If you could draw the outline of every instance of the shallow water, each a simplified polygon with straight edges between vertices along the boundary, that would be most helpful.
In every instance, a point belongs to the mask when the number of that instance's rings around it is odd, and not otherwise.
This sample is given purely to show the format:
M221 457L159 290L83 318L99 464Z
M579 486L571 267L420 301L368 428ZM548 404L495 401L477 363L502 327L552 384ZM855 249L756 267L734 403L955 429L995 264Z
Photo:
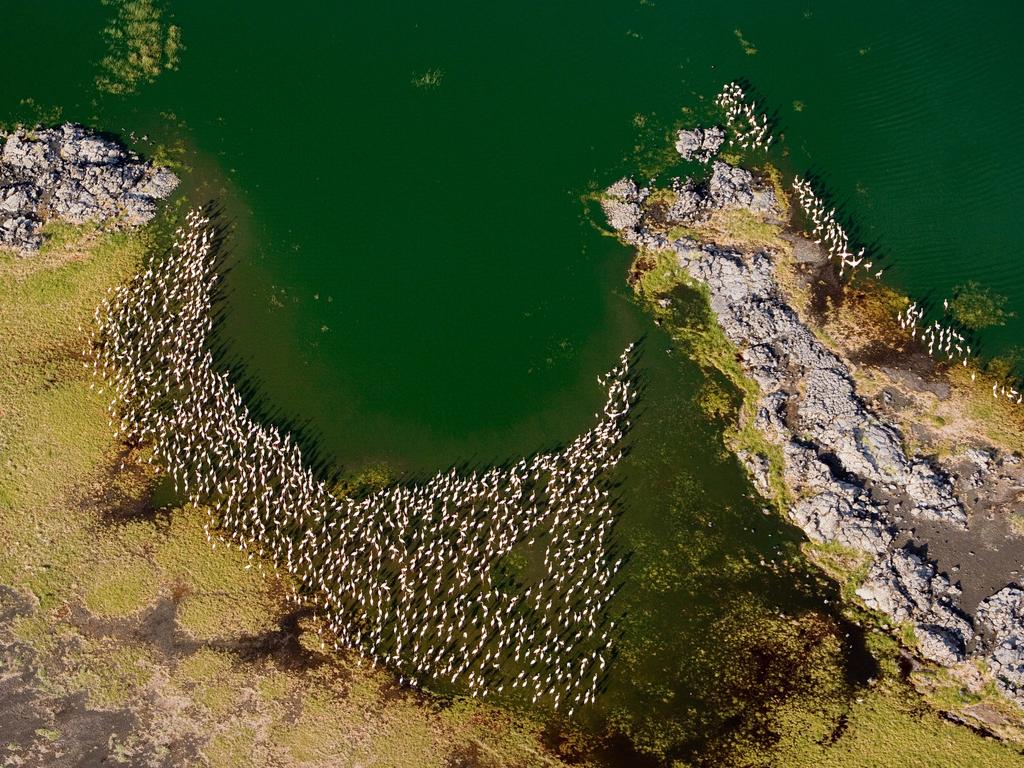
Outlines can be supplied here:
M626 652L602 702L602 713L624 708L669 720L718 706L707 680L716 643L713 633L739 600L796 611L821 602L827 589L792 575L767 578L750 564L794 546L795 532L763 515L735 461L722 453L718 425L708 424L693 402L703 383L695 366L665 353L667 341L632 301L623 278L631 254L594 227L601 221L584 197L626 173L664 171L669 129L731 78L747 77L778 117L783 153L776 159L790 171L821 173L853 223L892 260L886 279L917 296L942 296L971 278L992 286L1024 314L1024 279L1014 267L1016 181L1024 170L1018 10L1001 8L979 17L960 2L932 3L924 14L879 1L857 5L735 2L721 8L675 3L518 3L511 8L452 1L430 9L410 2L343 5L253 2L241 14L214 3L176 2L172 14L186 44L177 68L123 96L101 93L95 83L112 9L97 3L7 3L0 44L8 75L0 89L0 120L72 118L121 134L150 135L136 150L180 146L193 196L220 198L238 229L223 342L266 414L301 429L320 457L348 471L384 462L398 475L422 475L457 462L488 464L562 443L589 426L603 396L594 376L610 366L626 342L645 335L646 400L623 473L623 542L636 552L618 605L625 611ZM982 337L988 354L1005 354L1024 330L1020 316Z

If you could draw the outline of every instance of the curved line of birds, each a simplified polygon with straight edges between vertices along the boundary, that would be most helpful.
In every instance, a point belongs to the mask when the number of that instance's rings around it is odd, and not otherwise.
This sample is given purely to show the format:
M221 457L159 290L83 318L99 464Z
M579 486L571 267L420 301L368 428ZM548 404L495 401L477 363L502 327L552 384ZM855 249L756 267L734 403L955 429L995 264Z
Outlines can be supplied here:
M96 328L90 347L99 389L109 393L110 426L128 441L152 447L148 461L209 516L204 528L209 541L237 547L261 571L265 560L292 576L291 600L311 611L322 641L357 651L372 664L388 665L410 686L433 680L462 686L475 696L514 692L568 711L593 702L605 680L618 630L608 608L623 561L610 539L617 516L609 474L620 459L636 391L632 371L636 353L631 343L599 384L606 388L606 401L594 427L561 449L524 458L509 466L465 474L443 470L426 482L390 486L360 500L334 496L303 462L301 451L290 435L254 419L226 373L216 371L209 343L218 275L216 230L202 209L189 212L169 252L150 255L136 278L113 291L95 312Z
M838 220L835 207L831 207L816 193L810 180L797 176L791 185L801 208L811 224L810 234L815 243L821 246L829 259L838 261L840 279L849 270L851 275L862 268L869 277L880 278L885 274L883 267L874 271L874 263L866 253L866 246L854 250L848 233ZM929 355L951 363L960 362L965 368L972 356L972 348L967 337L952 322L926 321L926 310L915 301L898 314L897 319L901 328L910 331L912 339L918 339L927 347ZM770 121L766 114L757 115L755 102L749 102L742 86L734 81L725 85L715 99L715 104L725 110L727 126L733 131L728 142L747 149L765 149L771 144ZM992 384L992 396L997 399L1001 397L1015 404L1024 403L1024 394L1012 387L997 382ZM943 311L949 313L949 299L943 299ZM971 380L976 381L976 371L971 371Z

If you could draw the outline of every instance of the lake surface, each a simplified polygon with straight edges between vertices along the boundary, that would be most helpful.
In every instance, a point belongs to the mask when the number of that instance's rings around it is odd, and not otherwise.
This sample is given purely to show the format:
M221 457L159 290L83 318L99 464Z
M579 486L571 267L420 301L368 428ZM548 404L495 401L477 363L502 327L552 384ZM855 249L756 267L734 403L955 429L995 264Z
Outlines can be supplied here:
M624 473L622 538L636 553L619 604L627 612L623 658L594 719L619 710L708 725L721 702L708 689L716 666L744 662L715 659L713 629L727 623L738 602L757 604L761 612L821 610L830 589L805 573L766 578L748 564L794 550L795 531L763 515L735 461L722 453L719 426L705 422L694 402L704 383L696 366L665 353L668 343L634 302L623 278L632 254L604 234L587 195L627 173L666 173L670 131L730 79L747 78L779 121L781 164L790 172L819 172L864 235L890 257L886 279L917 297L949 295L953 287L974 279L1006 296L1017 317L981 337L987 354L1011 353L1024 331L1024 275L1016 268L1018 183L1024 176L1020 28L1024 11L1006 4L978 16L963 3L937 2L918 12L894 3L735 2L722 6L661 2L516 3L505 7L465 2L344 4L248 2L242 11L211 2L177 2L161 19L182 29L178 67L119 95L96 88L115 8L95 2L17 2L5 3L0 50L7 72L0 87L0 121L74 119L115 133L144 155L161 145L188 168L185 187L198 201L217 196L237 228L222 341L263 414L299 429L319 457L348 472L384 462L397 476L420 476L462 461L483 465L552 447L588 428L604 397L594 377L611 366L627 341L646 336L643 364L648 391ZM690 724L671 737L692 745L698 726Z

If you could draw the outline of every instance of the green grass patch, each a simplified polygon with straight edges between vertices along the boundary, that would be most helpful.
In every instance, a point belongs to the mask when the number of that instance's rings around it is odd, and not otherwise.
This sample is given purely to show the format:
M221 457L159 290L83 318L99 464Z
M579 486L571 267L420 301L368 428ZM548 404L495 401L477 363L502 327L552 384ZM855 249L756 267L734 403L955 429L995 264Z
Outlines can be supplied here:
M257 762L257 757L254 753L254 745L256 741L256 731L253 726L234 722L231 726L213 736L203 749L203 753L207 760L210 768L244 768L248 766L259 766L264 764Z
M783 765L798 768L813 766L821 768L958 768L967 764L990 768L1008 768L1021 765L1021 754L1008 745L980 736L976 732L950 722L922 705L915 692L897 681L884 680L854 699L846 714L845 726L834 741L828 739L818 742L810 739L796 727L789 729L774 751L775 763L755 762L750 765Z
M205 512L189 507L172 512L169 528L153 552L153 560L160 567L163 580L172 584L179 597L178 612L179 625L201 640L242 634L255 635L276 629L276 618L281 609L278 593L274 588L277 576L262 574L244 553L222 544L212 550L203 533Z
M683 225L676 225L668 229L666 234L670 241L682 239L700 240L702 237L702 231L694 227Z
M93 614L109 617L122 617L134 614L150 605L156 597L159 589L160 579L155 569L146 558L130 556L122 560L102 563L91 573L92 583L84 596L84 604Z
M872 560L870 554L833 542L814 542L808 541L802 545L805 555L839 584L845 602L857 602L855 591L866 579Z
M763 180L773 189L779 210L779 217L784 221L788 221L791 213L791 202L790 197L785 186L783 177L781 171L771 163L767 163L757 170Z
M72 662L73 670L70 675L70 684L72 689L86 692L91 706L98 709L117 709L125 706L141 691L152 678L153 667L148 653L139 646L121 643L103 642L85 644L83 649Z
M92 223L74 224L58 220L51 220L44 225L41 231L44 240L39 252L41 256L64 253L69 249L79 247L82 241L98 232L98 224Z
M780 241L781 229L777 223L770 222L745 209L738 208L716 211L704 227L718 245L739 248L747 251L764 250L780 250L785 248L785 244Z
M214 717L221 717L233 711L239 700L245 678L234 669L232 658L228 653L210 648L200 648L180 662L176 671L176 680L185 687L192 699L206 707Z

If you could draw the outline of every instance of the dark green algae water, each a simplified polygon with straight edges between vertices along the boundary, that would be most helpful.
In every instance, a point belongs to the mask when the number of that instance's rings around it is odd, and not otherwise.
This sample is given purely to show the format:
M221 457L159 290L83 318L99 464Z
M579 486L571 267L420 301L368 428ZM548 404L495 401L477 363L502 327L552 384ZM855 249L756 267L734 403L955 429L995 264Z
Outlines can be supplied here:
M180 67L122 97L101 93L95 84L112 7L70 2L6 2L0 33L0 116L7 121L70 118L117 133L152 136L134 147L145 154L161 143L190 169L184 186L195 200L217 197L237 227L222 342L263 413L299 429L318 458L349 472L384 462L399 476L420 476L459 462L483 466L564 442L589 426L603 396L595 381L630 340L645 336L642 370L646 389L630 455L622 466L622 544L634 552L617 604L625 632L605 695L583 722L599 728L612 721L641 747L664 755L707 752L795 693L758 671L794 664L800 653L765 661L777 611L829 618L834 594L802 568L759 566L795 549L798 534L762 512L740 468L721 448L721 426L705 418L696 403L707 383L634 302L623 278L631 254L599 231L600 215L584 197L626 173L674 174L667 131L732 78L749 78L786 135L776 159L787 171L820 172L851 218L893 260L886 279L917 296L942 295L971 278L992 286L1024 314L1024 282L1015 260L1020 181L1023 177L1020 11L1006 3L978 15L962 3L726 3L465 3L176 3L164 15L183 30ZM1020 316L982 337L988 354L1011 352L1024 327ZM853 637L840 658L851 686L871 673ZM413 82L430 72L436 86Z

